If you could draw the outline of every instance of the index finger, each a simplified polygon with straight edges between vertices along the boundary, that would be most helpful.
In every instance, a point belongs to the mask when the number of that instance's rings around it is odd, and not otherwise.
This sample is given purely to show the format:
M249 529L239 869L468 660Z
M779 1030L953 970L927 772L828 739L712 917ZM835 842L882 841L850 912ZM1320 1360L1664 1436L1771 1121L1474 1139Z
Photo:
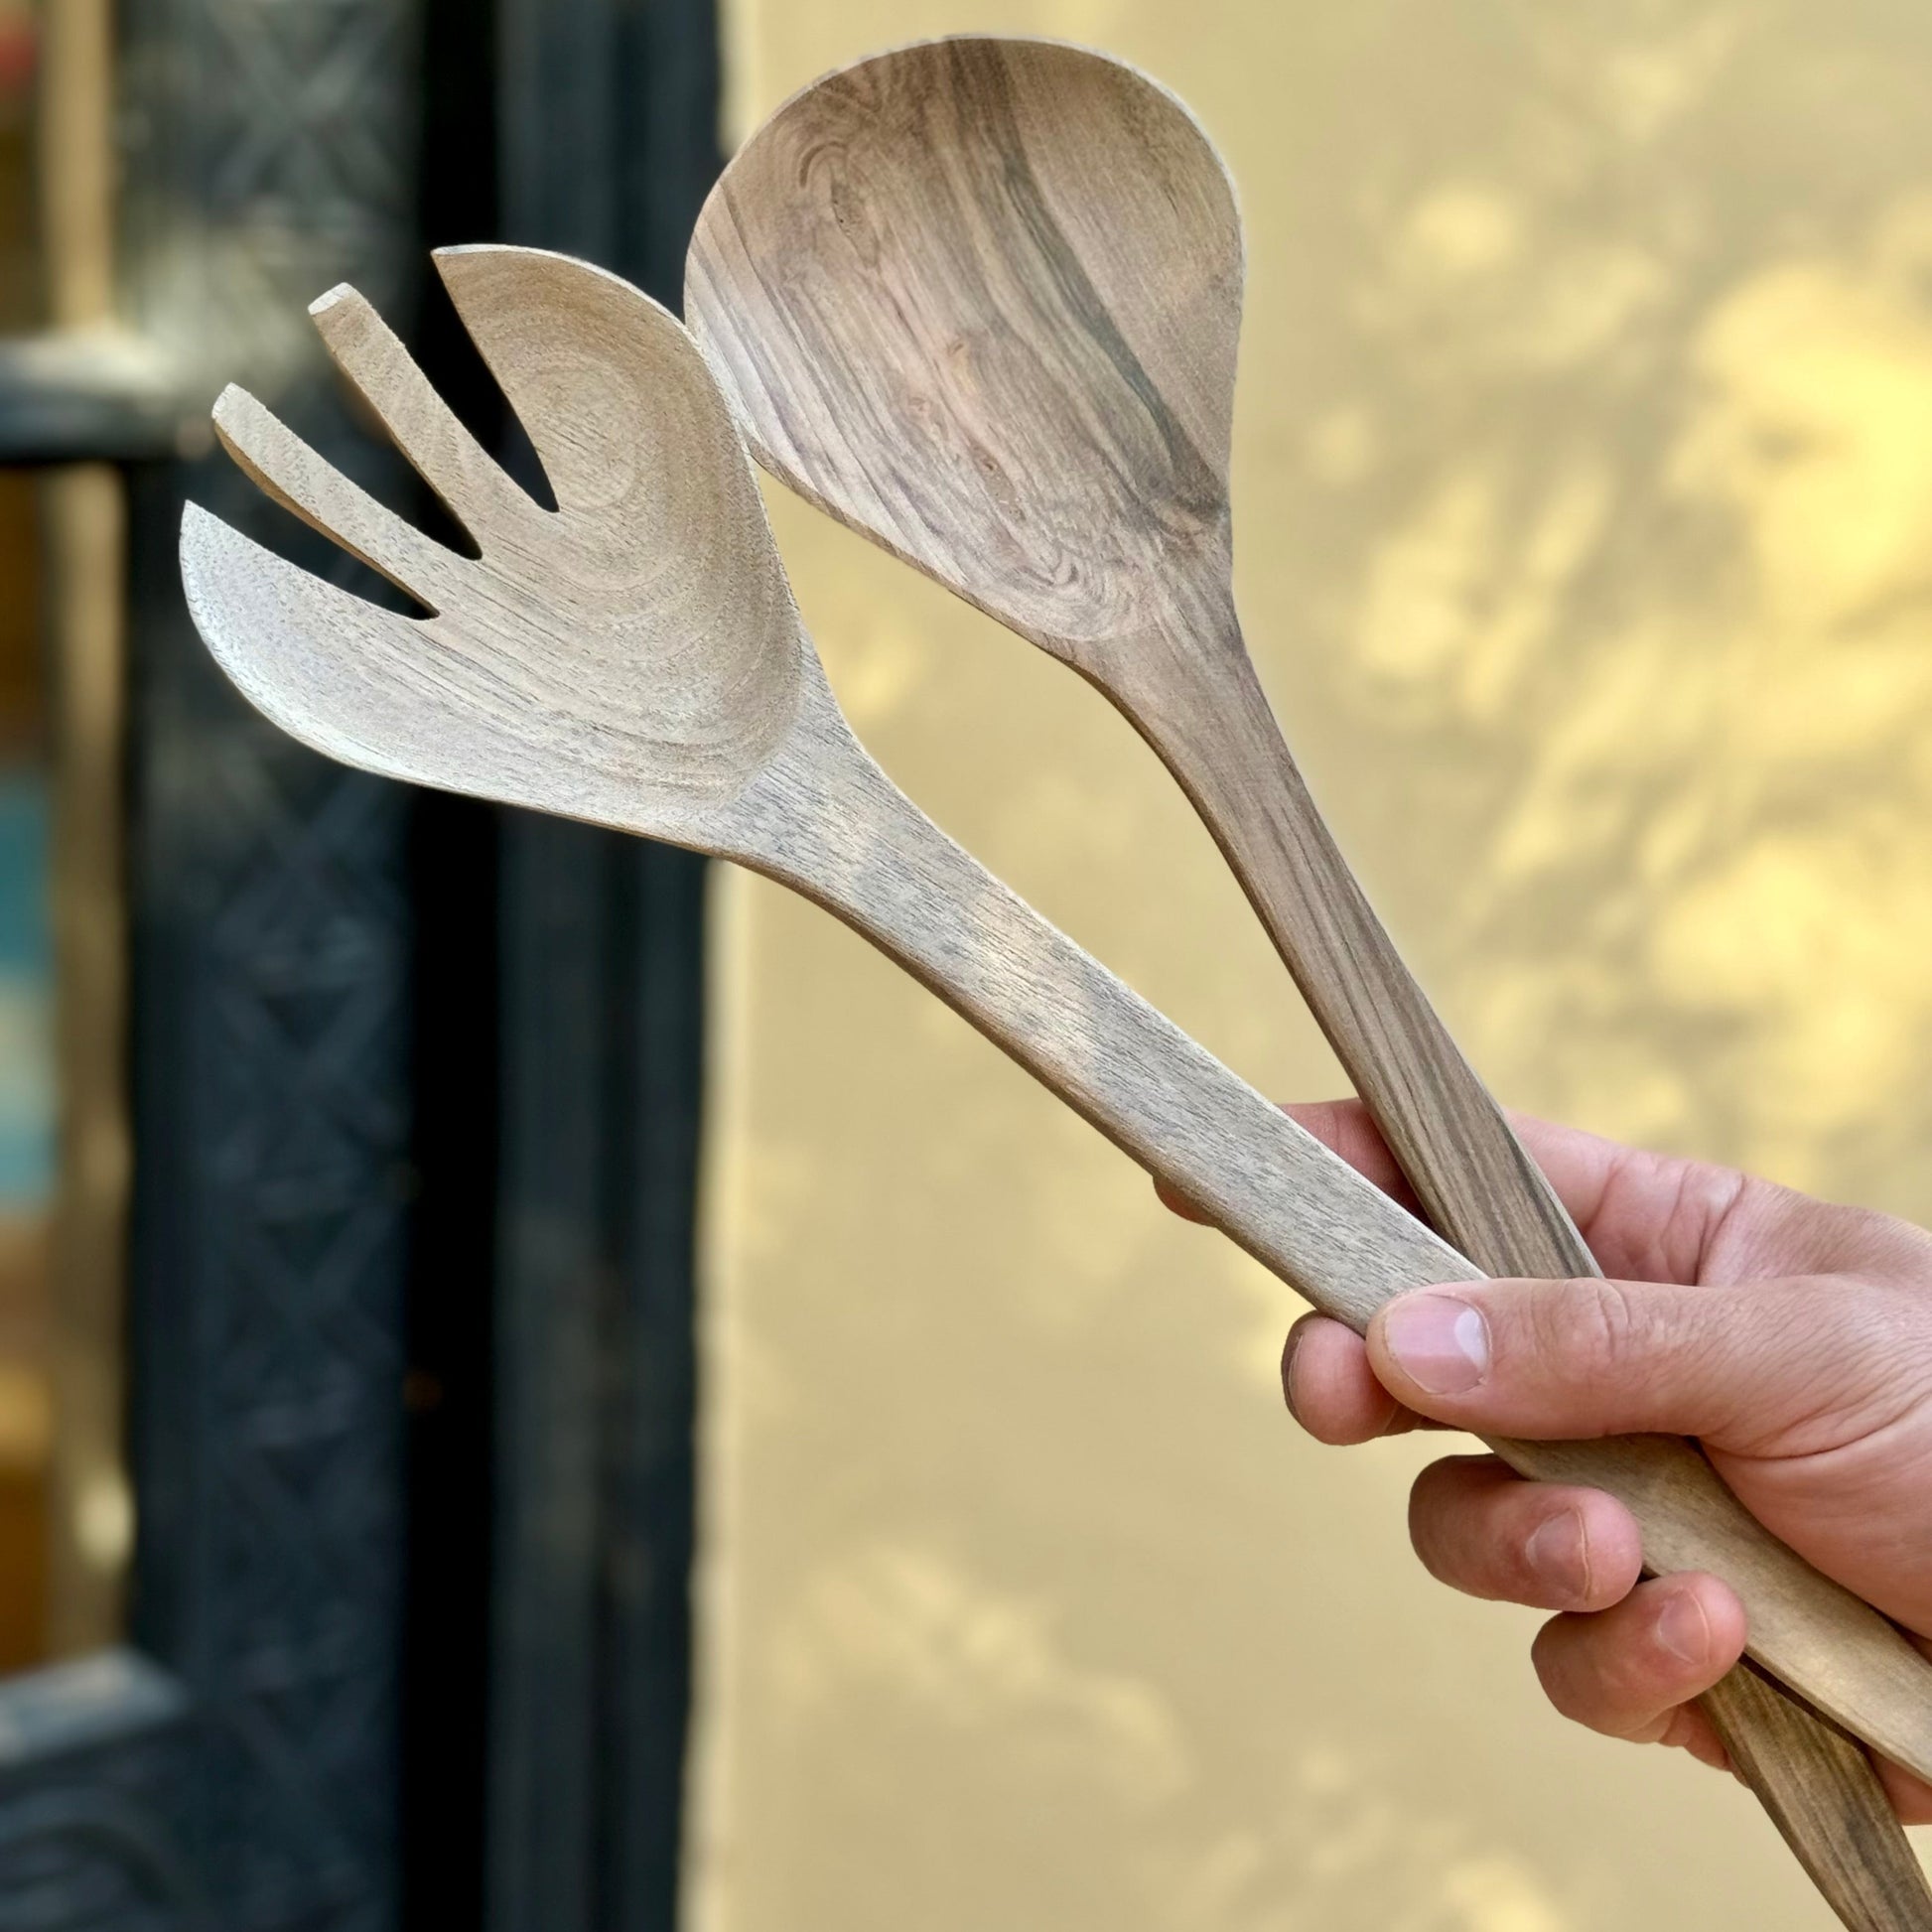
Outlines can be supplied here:
M1510 1124L1545 1174L1603 1271L1616 1279L1695 1284L1701 1280L1706 1254L1744 1183L1744 1177L1722 1168L1632 1149L1580 1130L1511 1110ZM1411 1212L1421 1214L1419 1204L1364 1105L1356 1098L1285 1105L1292 1119ZM1184 1202L1162 1190L1162 1198L1174 1210L1196 1219Z

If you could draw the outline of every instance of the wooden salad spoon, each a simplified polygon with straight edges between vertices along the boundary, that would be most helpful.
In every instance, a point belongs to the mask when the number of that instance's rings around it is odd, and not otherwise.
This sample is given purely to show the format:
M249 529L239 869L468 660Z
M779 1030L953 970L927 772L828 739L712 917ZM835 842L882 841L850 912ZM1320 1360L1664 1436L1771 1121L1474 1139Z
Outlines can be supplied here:
M702 211L688 261L686 314L760 464L802 494L1079 671L1108 695L1157 751L1198 808L1435 1225L1490 1274L1539 1278L1598 1274L1586 1243L1396 953L1308 795L1243 643L1232 593L1228 467L1243 263L1238 207L1223 162L1175 97L1121 62L1062 43L967 36L897 49L831 74L783 103L733 159ZM1868 1762L1838 1732L1741 1666L1702 1701L1732 1756L1847 1923L1898 1925L1901 1898L1932 1923L1932 1896ZM1608 1489L1643 1516L1654 1571L1709 1567L1718 1536L1737 1578L1785 1561L1691 1443L1515 1444L1507 1456L1525 1474Z
M993 879L898 792L850 733L801 626L744 448L695 343L668 313L613 275L540 251L486 247L441 251L436 260L457 309L533 443L559 507L547 510L513 483L451 413L368 304L344 287L312 310L334 360L479 548L471 558L432 540L344 478L244 391L228 389L214 409L221 442L268 493L391 581L428 615L388 612L298 569L194 505L185 512L180 555L190 611L207 645L242 694L275 723L331 758L394 777L592 821L734 859L801 892L854 926L1315 1306L1359 1329L1389 1296L1425 1283L1478 1278L1473 1266L1303 1131ZM1752 1601L1764 1656L1901 1761L1932 1767L1923 1660L1867 1605L1785 1555L1786 1573Z

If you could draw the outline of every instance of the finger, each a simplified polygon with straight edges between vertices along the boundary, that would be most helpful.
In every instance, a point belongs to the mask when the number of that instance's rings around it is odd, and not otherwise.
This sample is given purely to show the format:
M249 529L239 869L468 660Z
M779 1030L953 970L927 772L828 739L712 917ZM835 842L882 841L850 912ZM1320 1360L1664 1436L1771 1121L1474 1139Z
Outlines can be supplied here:
M1932 1255L1932 1236L1891 1216L1826 1203L1725 1167L1632 1149L1587 1133L1512 1111L1510 1124L1547 1177L1606 1275L1641 1282L1738 1284L1794 1275L1854 1272L1887 1275L1916 1274ZM1291 1118L1413 1213L1421 1210L1362 1102L1345 1099L1287 1106ZM1204 1219L1182 1199L1156 1183L1164 1203L1192 1221Z
M1180 1218L1197 1225L1209 1225L1208 1218L1188 1197L1174 1189L1161 1177L1153 1176L1153 1183L1156 1194L1164 1206Z
M1533 1644L1532 1659L1546 1695L1562 1715L1600 1733L1625 1739L1681 1745L1712 1762L1724 1763L1724 1754L1702 1714L1684 1709L1737 1662L1745 1640L1745 1616L1736 1596L1718 1579L1699 1573L1684 1573L1643 1583L1612 1607L1592 1614L1563 1614L1546 1623Z
M1283 1393L1292 1416L1316 1440L1330 1446L1350 1446L1409 1431L1420 1419L1399 1404L1373 1376L1362 1339L1339 1323L1315 1313L1303 1316L1289 1332L1282 1360Z
M1322 1143L1365 1177L1412 1212L1419 1211L1418 1201L1369 1112L1358 1099L1285 1104L1283 1110L1304 1130Z
M1888 1215L1827 1202L1722 1166L1636 1150L1524 1114L1512 1114L1510 1122L1572 1215L1600 1267L1608 1276L1638 1281L1726 1285L1818 1274L1920 1274L1932 1252L1932 1235Z
M1888 1795L1902 1822L1908 1825L1932 1824L1932 1785L1887 1760L1874 1756L1873 1762ZM1911 1642L1925 1655L1932 1658L1932 1640L1912 1635Z
M1639 1582L1642 1561L1641 1534L1631 1513L1613 1498L1591 1489L1522 1480L1492 1455L1447 1457L1422 1471L1412 1489L1409 1518L1412 1542L1425 1567L1443 1583L1473 1596L1567 1611L1601 1611L1624 1598Z
M1822 1406L1825 1393L1889 1387L1882 1320L1860 1320L1855 1301L1883 1291L1849 1282L1833 1288L1834 1359L1820 1360L1817 1283L1781 1282L1747 1288L1700 1289L1589 1278L1576 1281L1459 1283L1400 1296L1373 1316L1366 1336L1370 1365L1393 1396L1425 1415L1479 1432L1557 1441L1650 1432L1696 1435L1723 1449L1758 1454L1829 1446L1834 1419Z
M1418 1200L1402 1174L1366 1108L1358 1100L1346 1099L1322 1102L1284 1104L1282 1109L1300 1126L1412 1213L1420 1213ZM1157 1178L1154 1183L1158 1197L1173 1211L1191 1222L1202 1223L1206 1218L1184 1197Z
M1547 1177L1606 1275L1645 1281L1696 1282L1709 1278L1708 1259L1727 1232L1732 1238L1775 1223L1781 1227L1792 1212L1818 1203L1725 1168L1633 1149L1586 1132L1512 1110L1509 1124ZM1298 1123L1414 1211L1413 1199L1368 1112L1359 1100L1346 1099L1287 1108ZM1799 1272L1788 1263L1769 1272Z
M1633 1149L1586 1132L1512 1110L1509 1123L1549 1180L1605 1274L1634 1280L1689 1282L1801 1272L1788 1260L1776 1267L1757 1264L1774 1247L1786 1247L1792 1221L1810 1212L1851 1217L1853 1210L1833 1209L1725 1168ZM1418 1204L1365 1106L1354 1098L1289 1105L1285 1110L1305 1129L1414 1213ZM1804 1272L1829 1266L1822 1259L1803 1264ZM1164 1192L1168 1204L1186 1214L1186 1207Z
M1883 1759L1873 1759L1880 1780L1902 1822L1908 1826L1932 1823L1932 1787L1909 1772Z
M1744 1177L1725 1170L1632 1149L1581 1130L1512 1111L1509 1124L1551 1183L1605 1273L1626 1278L1694 1282L1714 1225L1731 1203Z

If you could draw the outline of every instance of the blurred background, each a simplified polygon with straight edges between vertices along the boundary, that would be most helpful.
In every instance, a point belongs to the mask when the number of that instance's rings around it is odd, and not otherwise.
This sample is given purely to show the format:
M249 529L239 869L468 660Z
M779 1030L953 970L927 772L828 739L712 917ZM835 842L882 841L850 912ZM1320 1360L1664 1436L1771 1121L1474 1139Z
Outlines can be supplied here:
M1322 1452L1282 1416L1275 1364L1296 1298L1216 1238L1162 1214L1139 1173L843 927L766 884L663 851L328 769L240 710L186 623L171 543L190 495L358 590L368 582L263 502L207 445L207 401L240 378L390 502L442 526L318 368L305 305L352 278L514 470L530 459L426 272L428 246L494 236L581 252L675 300L688 226L724 151L796 85L882 44L958 29L1046 33L1106 47L1177 89L1220 143L1241 189L1250 270L1235 443L1238 590L1261 674L1341 842L1454 1033L1510 1103L1932 1221L1932 217L1931 24L1890 0L1620 0L1562 10L1503 0L1281 8L1240 0L0 0L0 1926L831 1932L1107 1926L1126 1932L1521 1932L1831 1923L1747 1797L1687 1761L1580 1734L1543 1707L1526 1659L1534 1615L1450 1597L1408 1555L1402 1501L1428 1446ZM1336 1092L1339 1076L1199 826L1134 735L1076 678L775 488L773 522L841 701L887 768L955 836L1251 1080L1286 1097Z

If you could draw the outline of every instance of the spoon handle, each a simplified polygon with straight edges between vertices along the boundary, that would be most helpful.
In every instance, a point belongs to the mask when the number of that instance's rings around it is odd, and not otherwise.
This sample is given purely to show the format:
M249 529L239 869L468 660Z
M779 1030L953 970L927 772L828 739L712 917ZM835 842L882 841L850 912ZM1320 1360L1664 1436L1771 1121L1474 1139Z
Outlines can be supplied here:
M1195 1203L1210 1221L1323 1311L1360 1331L1383 1302L1411 1287L1480 1277L1475 1267L1306 1133L999 883L897 791L829 710L808 722L741 803L740 835L720 848L814 898L880 946L1150 1172ZM1902 1763L1932 1772L1932 1667L1871 1607L1765 1535L1700 1456L1660 1438L1556 1445L1492 1444L1511 1465L1540 1474L1560 1455L1565 1477L1609 1489L1629 1502L1651 1547L1679 1564L1725 1575L1746 1602L1754 1656L1846 1726Z
M1544 1279L1594 1276L1601 1272L1562 1204L1400 958L1311 799L1237 634L1219 652L1150 652L1144 682L1113 693L1189 792L1433 1224L1488 1274ZM1699 1701L1733 1760L1814 1881L1850 1927L1932 1927L1932 1891L1868 1758L1850 1739L1761 1673L1740 1664ZM1769 1575L1777 1545L1737 1505L1695 1444L1652 1437L1610 1455L1604 1443L1518 1444L1504 1454L1523 1474L1609 1489L1638 1514L1652 1572L1708 1567L1730 1579ZM1758 1596L1746 1593L1757 1656L1765 1655Z

